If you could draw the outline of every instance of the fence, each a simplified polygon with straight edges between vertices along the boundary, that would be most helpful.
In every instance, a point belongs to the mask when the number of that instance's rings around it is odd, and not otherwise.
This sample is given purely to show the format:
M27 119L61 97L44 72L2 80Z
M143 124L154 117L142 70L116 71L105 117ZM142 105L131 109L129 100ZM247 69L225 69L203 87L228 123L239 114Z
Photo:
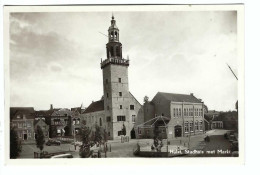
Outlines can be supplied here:
M121 143L128 142L129 142L130 138L129 140L129 136L121 136Z

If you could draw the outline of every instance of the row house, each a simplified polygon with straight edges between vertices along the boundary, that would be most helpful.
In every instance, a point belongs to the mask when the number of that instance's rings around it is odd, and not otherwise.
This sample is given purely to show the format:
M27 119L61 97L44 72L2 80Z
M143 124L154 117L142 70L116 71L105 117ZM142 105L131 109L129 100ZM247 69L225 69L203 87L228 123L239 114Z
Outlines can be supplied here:
M54 110L50 117L50 127L51 137L70 136L75 134L73 133L77 133L80 128L80 113L77 111L71 111L70 109L64 108L65 109L55 110Z
M32 107L11 107L10 110L10 124L12 128L14 128L17 133L19 141L28 141L33 140L35 139L34 132L35 134L34 123L34 108Z

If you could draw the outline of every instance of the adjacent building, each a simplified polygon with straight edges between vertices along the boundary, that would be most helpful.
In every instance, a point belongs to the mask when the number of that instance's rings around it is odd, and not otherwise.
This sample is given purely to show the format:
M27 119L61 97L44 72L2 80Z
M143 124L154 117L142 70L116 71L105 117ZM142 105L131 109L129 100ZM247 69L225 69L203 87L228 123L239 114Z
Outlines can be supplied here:
M143 125L136 126L136 131L138 134L139 138L152 138L153 134L153 128L155 124L154 118L159 119L155 122L159 122L159 128L161 132L163 138L169 137L167 138L184 137L190 135L194 135L203 133L205 129L204 128L204 109L203 111L204 106L203 102L192 94L187 95L185 94L176 94L170 93L158 92L152 100L153 101L146 101L144 104L144 117L145 121L151 121ZM160 116L160 118L157 117Z
M33 107L11 107L10 110L10 124L15 130L17 132L18 138L20 141L25 142L34 140L34 114L35 112Z

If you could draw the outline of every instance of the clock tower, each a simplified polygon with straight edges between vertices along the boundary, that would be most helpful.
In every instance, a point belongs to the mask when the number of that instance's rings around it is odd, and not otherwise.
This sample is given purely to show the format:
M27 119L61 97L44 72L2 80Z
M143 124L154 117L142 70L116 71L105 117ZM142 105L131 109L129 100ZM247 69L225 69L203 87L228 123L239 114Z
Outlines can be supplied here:
M129 60L122 57L122 45L119 40L120 39L119 30L116 24L116 21L112 15L111 24L108 30L108 42L106 45L106 59L101 62L101 67L103 74L103 82L104 102L104 106L106 125L106 129L109 134L110 139L117 139L121 138L121 135L124 135L124 129L126 132L126 136L130 136L130 117L129 113L130 107L130 97L128 83L128 72Z

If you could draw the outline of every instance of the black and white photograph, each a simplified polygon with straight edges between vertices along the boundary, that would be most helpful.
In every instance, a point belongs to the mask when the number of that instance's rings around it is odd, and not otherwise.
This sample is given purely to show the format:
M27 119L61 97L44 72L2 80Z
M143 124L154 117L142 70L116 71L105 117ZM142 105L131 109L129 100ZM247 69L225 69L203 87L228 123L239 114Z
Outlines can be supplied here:
M32 159L36 161L60 158L68 162L73 159L109 158L154 159L163 158L179 160L195 160L201 158L221 158L235 161L243 159L244 131L243 125L244 117L243 85L244 80L243 63L243 30L242 26L243 5L204 6L188 5L184 6L166 5L148 6L144 5L126 6L59 6L39 7L5 7L5 21L4 26L7 33L5 43L7 52L5 58L5 120L7 153L7 159Z

